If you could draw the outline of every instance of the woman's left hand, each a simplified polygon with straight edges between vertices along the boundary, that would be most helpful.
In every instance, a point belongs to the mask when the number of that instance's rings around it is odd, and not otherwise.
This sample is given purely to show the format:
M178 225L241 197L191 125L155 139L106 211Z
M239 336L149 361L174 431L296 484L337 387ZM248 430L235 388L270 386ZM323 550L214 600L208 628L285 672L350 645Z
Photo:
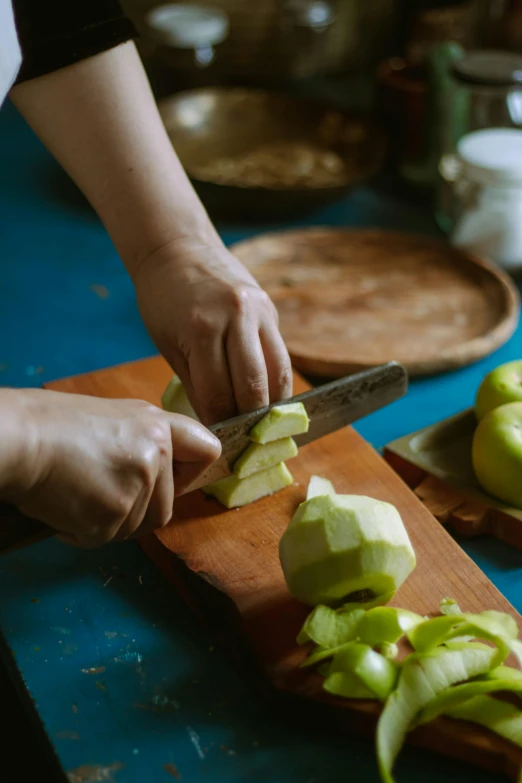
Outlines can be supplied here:
M290 360L278 328L278 314L271 300L241 263L222 244L202 245L188 240L183 243L169 244L154 253L140 264L134 278L140 312L148 331L159 350L180 377L195 410L203 423L208 425L288 397L292 395L292 376Z

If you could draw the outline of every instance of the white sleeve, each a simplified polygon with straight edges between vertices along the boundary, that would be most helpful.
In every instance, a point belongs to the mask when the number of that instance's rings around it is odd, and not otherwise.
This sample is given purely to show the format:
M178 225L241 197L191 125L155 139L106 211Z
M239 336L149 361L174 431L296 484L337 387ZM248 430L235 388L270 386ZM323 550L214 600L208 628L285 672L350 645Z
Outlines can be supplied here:
M11 0L0 0L0 107L14 82L20 67L22 59L15 24Z

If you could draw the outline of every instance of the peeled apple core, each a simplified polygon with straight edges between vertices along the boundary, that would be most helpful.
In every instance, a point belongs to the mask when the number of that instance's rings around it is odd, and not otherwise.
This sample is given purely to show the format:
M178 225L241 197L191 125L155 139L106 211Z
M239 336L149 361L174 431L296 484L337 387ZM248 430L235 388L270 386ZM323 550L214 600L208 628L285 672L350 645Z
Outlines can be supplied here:
M375 604L387 602L415 567L415 555L399 513L391 504L358 495L321 494L310 497L298 507L280 541L279 551L282 568L289 591L295 598L311 606L322 604L335 607L350 601L364 605L370 601ZM313 479L309 486L319 486L318 479Z

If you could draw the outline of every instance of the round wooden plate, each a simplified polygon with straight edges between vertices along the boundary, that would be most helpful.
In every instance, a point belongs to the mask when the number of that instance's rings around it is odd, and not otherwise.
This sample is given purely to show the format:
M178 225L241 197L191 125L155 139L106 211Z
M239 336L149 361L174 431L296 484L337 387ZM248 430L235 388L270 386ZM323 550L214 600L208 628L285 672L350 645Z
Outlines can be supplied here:
M279 312L281 331L295 367L302 372L316 376L339 377L357 370L392 360L403 362L411 375L431 374L467 365L492 352L509 339L518 324L519 293L508 275L492 264L455 249L442 242L419 236L380 231L343 230L320 228L263 235L237 244L231 250L241 259L272 298Z

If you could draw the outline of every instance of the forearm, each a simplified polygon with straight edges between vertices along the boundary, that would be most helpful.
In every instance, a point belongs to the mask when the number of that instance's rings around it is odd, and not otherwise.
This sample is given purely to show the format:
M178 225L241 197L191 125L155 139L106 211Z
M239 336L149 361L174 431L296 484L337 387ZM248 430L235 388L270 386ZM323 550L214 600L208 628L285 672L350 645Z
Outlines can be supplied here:
M11 91L11 98L38 135L83 191L101 218L130 274L134 275L140 263L158 249L168 244L183 244L185 237L203 245L220 243L217 234L186 176L167 136L134 44L130 42L63 69L19 85Z
M15 389L0 389L0 501L16 502L31 485L32 477L32 456L37 450L35 433L31 423L31 418L28 412L30 405L30 397L34 392Z

